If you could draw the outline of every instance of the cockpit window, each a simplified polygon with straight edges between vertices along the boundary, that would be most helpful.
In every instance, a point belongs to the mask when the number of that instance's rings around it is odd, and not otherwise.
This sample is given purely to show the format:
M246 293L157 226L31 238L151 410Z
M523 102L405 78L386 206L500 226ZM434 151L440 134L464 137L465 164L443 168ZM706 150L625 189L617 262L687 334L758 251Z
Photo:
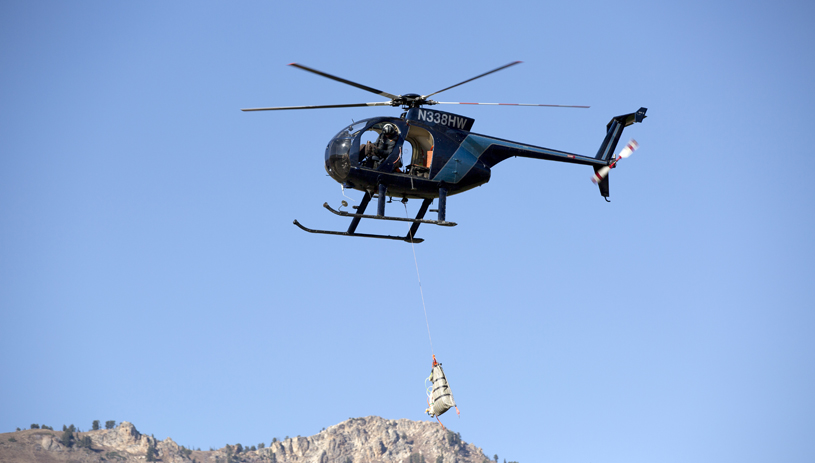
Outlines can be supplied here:
M356 135L359 131L363 129L367 123L367 121L362 121L351 124L339 132L334 138L350 138Z

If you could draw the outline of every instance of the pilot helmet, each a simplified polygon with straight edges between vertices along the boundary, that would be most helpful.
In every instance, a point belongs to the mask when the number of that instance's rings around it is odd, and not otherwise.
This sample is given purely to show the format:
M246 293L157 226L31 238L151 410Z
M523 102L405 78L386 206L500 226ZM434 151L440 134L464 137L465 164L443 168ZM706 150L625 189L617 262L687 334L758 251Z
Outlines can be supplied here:
M395 125L389 123L384 125L381 132L384 136L385 138L392 139L397 137L398 135L398 131Z

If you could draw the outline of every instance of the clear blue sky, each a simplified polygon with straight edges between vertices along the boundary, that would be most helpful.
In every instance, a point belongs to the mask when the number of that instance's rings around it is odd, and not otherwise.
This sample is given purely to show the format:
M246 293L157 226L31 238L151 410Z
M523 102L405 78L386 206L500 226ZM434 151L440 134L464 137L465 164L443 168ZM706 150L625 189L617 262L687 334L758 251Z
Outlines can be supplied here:
M445 366L462 417L443 415L444 424L491 455L522 462L803 462L815 460L815 288L815 205L812 137L815 71L815 6L805 2L553 2L38 2L4 1L0 8L0 432L35 423L89 428L93 420L129 420L144 432L203 449L312 433L353 416L426 419L423 378L429 374L431 352L409 244L306 234L292 225L293 218L315 228L344 229L347 222L321 209L344 198L322 167L325 142L352 119L400 113L391 107L245 114L240 107L376 102L375 95L285 66L294 61L393 93L429 93L517 59L523 64L446 92L442 100L592 105L590 110L476 107L445 107L476 119L475 132L578 153L594 154L611 117L648 106L648 120L626 130L642 147L611 174L611 204L602 201L586 167L511 158L494 169L490 184L448 200L448 217L459 227L421 227L426 242L416 247L435 353ZM404 225L372 222L359 229L374 233L402 234Z

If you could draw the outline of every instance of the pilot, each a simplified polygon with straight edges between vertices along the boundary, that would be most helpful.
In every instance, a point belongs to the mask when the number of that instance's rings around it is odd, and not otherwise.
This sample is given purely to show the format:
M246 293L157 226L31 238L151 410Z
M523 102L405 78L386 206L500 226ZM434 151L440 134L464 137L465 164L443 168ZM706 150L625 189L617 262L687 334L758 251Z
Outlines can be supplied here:
M395 125L388 123L382 129L376 142L376 148L379 155L384 159L392 152L398 138L398 130Z
M375 168L391 154L398 138L398 130L395 125L388 123L383 126L375 143L368 142L360 147L360 157L363 163L368 167Z

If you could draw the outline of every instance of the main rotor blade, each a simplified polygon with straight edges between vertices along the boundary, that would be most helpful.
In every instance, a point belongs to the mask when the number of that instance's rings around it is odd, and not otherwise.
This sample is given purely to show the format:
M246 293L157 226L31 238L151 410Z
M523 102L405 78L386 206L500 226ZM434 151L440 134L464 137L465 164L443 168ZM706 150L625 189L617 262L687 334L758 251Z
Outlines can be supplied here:
M434 104L450 104L473 105L487 105L510 106L523 106L546 107L575 108L590 108L590 106L572 105L560 105L538 104L509 103L486 103L464 102L437 102Z
M255 108L240 109L243 111L258 111L281 110L311 109L334 108L358 107L371 106L392 106L391 102L375 102L371 103L346 104L334 105L324 105L302 106L275 107Z
M516 61L500 67L477 76L454 85L438 91L430 94L422 96L423 99L431 96L445 91L464 84L498 71L502 70L511 66L522 63L520 61Z
M323 72L295 63L290 63L289 65L330 79L356 87L364 90L393 100L398 98L398 96L360 84L335 76Z

